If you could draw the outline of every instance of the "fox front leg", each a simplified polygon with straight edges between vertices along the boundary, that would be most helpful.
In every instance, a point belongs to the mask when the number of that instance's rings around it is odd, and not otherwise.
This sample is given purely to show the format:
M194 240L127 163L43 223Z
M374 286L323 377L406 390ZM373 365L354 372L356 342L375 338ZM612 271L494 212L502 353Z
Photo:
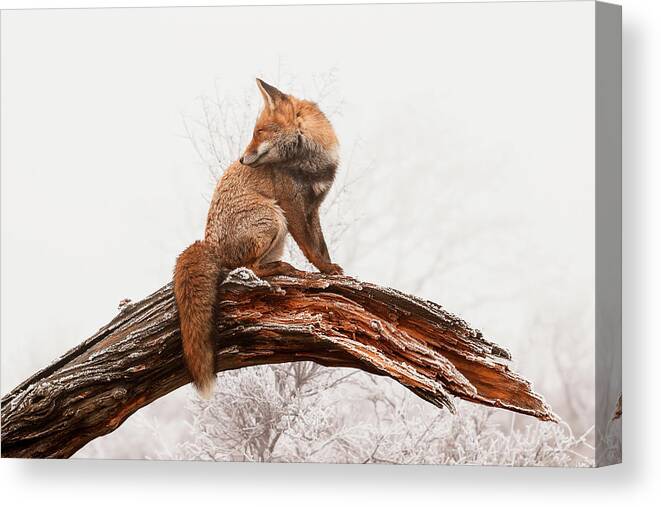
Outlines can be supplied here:
M308 230L310 231L315 249L319 256L324 262L323 266L319 266L315 265L321 272L329 274L343 274L343 270L339 265L332 263L325 240L321 226L318 210L315 210L308 218Z
M301 213L296 213L288 216L288 225L289 231L299 247L310 262L321 272L327 274L342 274L343 270L340 266L331 262L319 220L318 211L315 210L306 217Z

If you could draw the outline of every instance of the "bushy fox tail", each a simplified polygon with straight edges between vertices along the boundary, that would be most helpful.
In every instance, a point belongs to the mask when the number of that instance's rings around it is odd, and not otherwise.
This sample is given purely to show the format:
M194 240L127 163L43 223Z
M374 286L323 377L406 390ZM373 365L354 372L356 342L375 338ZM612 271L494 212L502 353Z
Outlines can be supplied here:
M174 274L174 290L179 316L184 358L196 388L202 397L207 398L211 396L215 381L215 352L212 337L213 315L218 279L222 267L216 248L203 241L196 241L180 254L176 262Z

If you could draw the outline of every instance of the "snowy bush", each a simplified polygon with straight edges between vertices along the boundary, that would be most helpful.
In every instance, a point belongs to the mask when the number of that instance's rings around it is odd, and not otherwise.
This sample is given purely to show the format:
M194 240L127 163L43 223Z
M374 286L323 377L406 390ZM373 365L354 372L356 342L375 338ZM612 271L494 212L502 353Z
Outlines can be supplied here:
M284 365L253 367L221 375L214 397L207 402L192 394L189 400L192 422L189 440L180 443L175 451L158 457L171 459L237 461L421 464L473 464L527 466L587 466L592 464L592 449L587 440L588 434L576 438L567 424L545 423L526 418L526 425L515 429L513 415L509 429L504 430L496 420L496 410L459 401L457 415L431 406L389 380L373 378L361 372L325 368L312 363L297 363Z

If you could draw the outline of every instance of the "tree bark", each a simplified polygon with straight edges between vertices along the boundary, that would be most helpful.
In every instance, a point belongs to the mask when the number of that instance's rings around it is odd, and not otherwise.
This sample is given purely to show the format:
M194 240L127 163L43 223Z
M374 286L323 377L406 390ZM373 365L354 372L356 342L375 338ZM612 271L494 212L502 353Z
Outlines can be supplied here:
M371 373L390 376L424 399L437 406L455 410L450 395L481 404L499 407L547 420L558 420L549 407L531 388L530 384L508 368L509 352L483 338L481 333L435 304L391 289L345 277L310 274L304 277L278 277L262 280L243 268L221 278L216 309L216 370L221 371L257 365L311 360L325 366L358 368ZM124 306L113 321L50 365L29 378L2 399L2 457L68 458L91 440L112 431L138 409L191 381L183 362L177 311L170 283L142 301Z

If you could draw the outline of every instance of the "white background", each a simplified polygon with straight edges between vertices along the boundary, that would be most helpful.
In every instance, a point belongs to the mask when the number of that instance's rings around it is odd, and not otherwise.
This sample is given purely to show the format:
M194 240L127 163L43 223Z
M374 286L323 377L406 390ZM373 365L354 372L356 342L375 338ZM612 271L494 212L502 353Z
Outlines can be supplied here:
M658 308L658 269L650 263L661 254L655 233L660 228L654 213L659 211L653 193L659 182L652 169L659 166L658 150L653 150L653 140L658 139L658 98L650 93L659 87L659 34L654 32L660 19L658 4L652 1L624 1L624 8L624 267L624 365L626 392L625 465L601 470L542 470L428 467L362 467L180 463L86 462L41 463L2 461L2 488L4 499L20 502L29 498L40 503L52 503L56 496L75 504L133 502L191 503L202 502L261 503L278 501L284 503L389 502L413 504L421 502L520 504L555 502L641 503L659 495L657 483L658 411L651 388L659 380L651 378L658 347L652 327L653 309ZM53 5L37 2L0 2L1 7ZM120 5L146 5L150 2L124 2ZM60 6L89 5L69 2Z
M594 269L594 58L593 7L584 3L551 4L368 6L262 9L96 9L5 12L2 21L2 315L2 393L65 352L114 316L118 300L143 298L171 277L173 259L202 234L211 184L182 126L181 112L200 118L198 95L213 93L220 97L259 98L253 78L255 74L293 94L320 101L338 133L342 161L334 191L349 179L348 202L334 203L330 195L322 217L333 259L352 275L440 302L526 361L523 372L564 416L553 391L563 383L546 367L537 318L547 318L562 330L557 351L574 350L574 367L588 378L573 378L574 391L592 390L593 330L578 330L577 320L593 311ZM333 97L324 97L312 79L334 67L342 114L334 114ZM219 130L241 134L251 129L256 111L250 111L245 125L220 125ZM332 229L342 219L352 226L336 241ZM35 293L42 301L39 320L32 318ZM578 395L579 412L592 410ZM373 22L367 43L364 27ZM258 36L246 40L246 27ZM555 385L540 385L545 376Z

